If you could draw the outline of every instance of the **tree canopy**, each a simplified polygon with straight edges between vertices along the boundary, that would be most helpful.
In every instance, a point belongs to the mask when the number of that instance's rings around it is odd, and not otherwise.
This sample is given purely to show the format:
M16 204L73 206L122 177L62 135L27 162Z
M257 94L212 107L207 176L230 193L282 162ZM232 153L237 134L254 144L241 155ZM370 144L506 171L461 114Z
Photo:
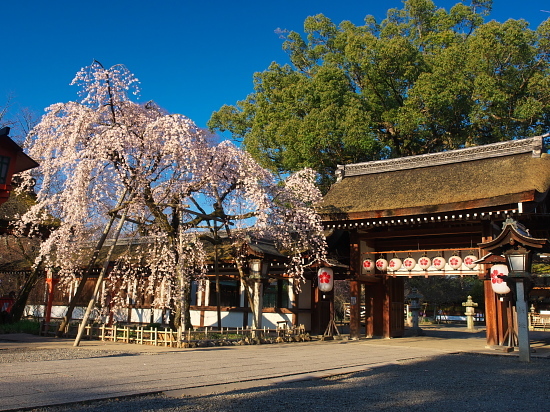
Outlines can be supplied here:
M214 112L208 124L212 131L229 131L235 140L242 140L247 150L265 166L282 173L310 166L319 173L321 184L327 187L338 164L434 152L525 137L545 132L550 125L550 18L533 31L525 20L485 21L491 10L493 0L476 0L458 3L449 10L438 8L432 0L405 0L403 9L389 9L386 18L380 22L369 15L361 27L345 21L337 25L324 15L309 16L304 23L305 36L293 31L287 33L282 48L288 52L290 64L272 63L267 70L254 74L254 92L234 105L227 105Z
M81 88L81 100L51 105L28 138L29 154L41 164L33 173L36 180L37 202L22 216L21 224L32 231L41 223L55 218L58 225L41 245L38 259L46 268L56 271L63 284L69 284L82 269L93 264L91 240L118 236L112 225L117 218L123 237L138 238L137 246L118 257L108 285L114 304L122 304L127 294L136 292L135 283L153 298L153 306L163 308L186 300L191 276L205 272L207 258L201 238L215 242L218 231L225 231L233 244L238 245L249 235L267 237L289 254L287 273L300 279L306 265L324 257L325 242L319 218L313 208L321 196L314 184L314 171L302 170L281 181L259 165L249 154L227 141L216 144L208 135L185 116L167 113L152 102L140 104L131 100L131 92L138 92L138 81L126 67L119 64L108 69L96 62L77 73L73 83ZM244 265L236 247L234 257L241 273ZM27 184L34 184L32 173L26 173ZM308 249L310 261L301 256Z

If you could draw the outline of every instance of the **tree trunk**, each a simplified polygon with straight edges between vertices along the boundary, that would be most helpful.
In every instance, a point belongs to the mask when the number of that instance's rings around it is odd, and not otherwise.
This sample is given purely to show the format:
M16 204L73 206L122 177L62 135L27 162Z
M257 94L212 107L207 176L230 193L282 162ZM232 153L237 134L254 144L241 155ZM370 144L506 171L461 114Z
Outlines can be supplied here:
M263 283L260 281L255 281L253 284L253 320L252 329L262 329L262 319L263 297Z
M183 275L182 278L182 293L180 319L180 324L184 332L191 329L190 305L191 291L191 283L188 275Z
M250 286L248 282L243 269L242 264L238 258L236 263L239 274L240 279L246 295L252 315L252 329L257 329L261 327L262 305L261 301L263 296L258 296L258 299L256 299L257 294L262 292L261 283L259 288L254 287L252 291ZM254 331L253 336L256 337L256 333Z
M42 276L43 272L42 265L38 264L32 271L22 288L19 292L13 305L10 312L13 322L19 321L23 315L27 302L29 296L31 292L35 286Z

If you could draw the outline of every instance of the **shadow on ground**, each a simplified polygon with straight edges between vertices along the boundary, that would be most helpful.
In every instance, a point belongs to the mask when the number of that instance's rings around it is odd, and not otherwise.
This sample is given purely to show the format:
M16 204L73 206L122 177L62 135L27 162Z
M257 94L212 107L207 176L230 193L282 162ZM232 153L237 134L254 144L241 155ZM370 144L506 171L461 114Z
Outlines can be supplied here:
M335 376L319 380L301 381L199 397L169 398L161 394L67 406L55 408L34 409L38 411L98 411L110 410L125 411L238 411L251 410L274 411L310 410L323 411L379 410L418 411L492 411L543 410L547 408L550 397L548 390L548 377L550 373L550 359L535 359L530 363L520 363L516 357L470 354L451 354L427 358L421 361L405 361L391 365L378 367L359 373Z

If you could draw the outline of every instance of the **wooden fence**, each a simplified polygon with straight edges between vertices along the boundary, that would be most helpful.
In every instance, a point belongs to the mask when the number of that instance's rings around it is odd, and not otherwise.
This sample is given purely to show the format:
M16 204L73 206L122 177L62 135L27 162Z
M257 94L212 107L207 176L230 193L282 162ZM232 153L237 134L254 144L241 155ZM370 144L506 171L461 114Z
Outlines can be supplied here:
M530 314L529 319L529 329L532 330L544 330L542 331L550 330L550 315Z
M236 344L248 344L271 343L311 340L309 336L305 331L304 325L279 327L275 329L224 328L220 329L208 327L181 332L166 328L147 328L143 326L131 325L116 325L108 326L104 324L86 325L82 339L107 341L171 347L179 347L218 346ZM54 336L57 331L58 324L42 322L40 334L44 336ZM63 336L69 338L75 338L78 332L79 324L72 324L67 327Z

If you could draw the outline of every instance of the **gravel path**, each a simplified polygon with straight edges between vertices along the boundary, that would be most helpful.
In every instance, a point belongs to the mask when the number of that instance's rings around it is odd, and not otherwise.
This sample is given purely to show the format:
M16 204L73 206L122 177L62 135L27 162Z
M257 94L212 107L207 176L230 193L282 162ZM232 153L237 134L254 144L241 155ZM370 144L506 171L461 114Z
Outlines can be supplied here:
M65 348L59 349L55 348L46 350L43 349L15 348L14 348L0 350L0 364L7 363L41 361L61 360L80 359L101 357L114 356L128 356L133 354L120 351L106 350L95 350L76 348Z
M198 397L173 398L160 394L35 409L33 411L246 411L292 411L296 410L337 411L380 410L405 411L489 411L550 410L550 359L534 358L531 363L520 363L516 357L472 354L453 354L427 358L421 361L406 361L353 374L340 375L318 380L302 381ZM0 351L0 362L26 362L36 360L71 359L85 357L130 356L135 354L118 351L69 348L46 351L9 349Z

